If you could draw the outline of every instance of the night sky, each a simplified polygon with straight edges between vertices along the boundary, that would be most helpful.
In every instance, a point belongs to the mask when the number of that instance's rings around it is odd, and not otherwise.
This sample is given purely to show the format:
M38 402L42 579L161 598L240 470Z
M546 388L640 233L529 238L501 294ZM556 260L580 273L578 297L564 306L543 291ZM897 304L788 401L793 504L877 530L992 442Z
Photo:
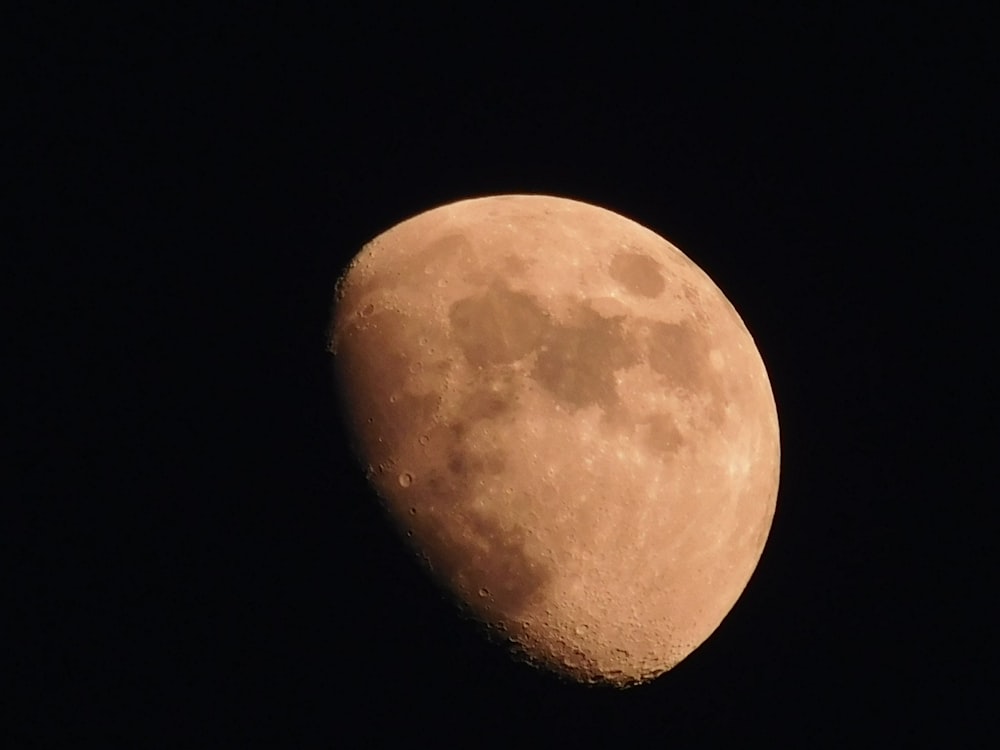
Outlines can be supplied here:
M985 11L916 12L874 3L861 12L597 14L478 7L438 14L206 6L167 14L126 5L105 13L23 3L2 25L4 66L15 73L2 114L3 278L8 336L4 409L9 440L2 493L0 613L0 736L5 747L298 747L550 745L684 747L775 741L784 746L958 743L996 734L989 518L996 491L985 483L995 439L990 281L996 240L984 218L996 209L994 101L1000 82ZM674 670L648 686L621 692L568 685L513 661L456 614L396 541L351 459L337 417L325 340L334 281L362 244L407 216L460 198L512 192L555 194L609 207L670 239L714 279L743 317L768 367L782 431L782 474L777 513L763 558L744 595L714 635Z

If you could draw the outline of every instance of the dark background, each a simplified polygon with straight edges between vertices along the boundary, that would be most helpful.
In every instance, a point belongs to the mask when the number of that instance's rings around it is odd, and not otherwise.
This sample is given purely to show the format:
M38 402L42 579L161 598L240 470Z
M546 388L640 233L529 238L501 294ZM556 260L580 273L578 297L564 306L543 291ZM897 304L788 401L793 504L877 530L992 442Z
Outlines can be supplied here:
M993 109L999 82L986 9L893 9L671 13L660 16L479 7L437 14L201 6L168 13L107 4L101 12L34 3L4 13L2 60L14 74L3 111L3 273L7 335L5 418L10 434L3 490L0 709L5 747L350 747L385 741L413 746L557 743L694 747L770 740L793 746L969 741L995 734L992 561L987 557L995 424L987 391L995 345L989 294L995 241L984 219L997 208ZM406 217L453 199L503 192L549 192L609 207L668 237L712 276L747 321L769 369L782 427L783 468L777 516L762 561L742 598L714 636L674 670L648 686L622 692L566 685L511 661L453 613L395 542L350 460L337 421L324 345L334 280L362 243Z

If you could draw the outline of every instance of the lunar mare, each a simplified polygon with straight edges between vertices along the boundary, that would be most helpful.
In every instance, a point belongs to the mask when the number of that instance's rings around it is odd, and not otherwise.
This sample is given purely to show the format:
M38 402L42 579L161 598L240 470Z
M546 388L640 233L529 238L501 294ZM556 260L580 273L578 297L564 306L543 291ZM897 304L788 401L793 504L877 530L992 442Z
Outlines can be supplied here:
M550 196L512 195L467 200L436 208L398 224L363 247L337 284L329 342L338 390L357 454L390 515L437 578L474 616L506 635L513 647L533 662L580 681L627 685L648 680L677 665L714 631L742 593L760 557L775 510L779 469L779 442L776 410L764 364L739 314L705 273L669 242L629 219L585 203Z

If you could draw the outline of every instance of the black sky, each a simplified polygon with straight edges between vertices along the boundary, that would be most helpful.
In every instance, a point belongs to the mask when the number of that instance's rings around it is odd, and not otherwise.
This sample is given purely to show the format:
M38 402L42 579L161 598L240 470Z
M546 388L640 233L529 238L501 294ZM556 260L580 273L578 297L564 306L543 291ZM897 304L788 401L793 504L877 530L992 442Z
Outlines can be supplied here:
M991 259L995 236L988 232L998 69L985 12L888 9L646 15L477 8L438 14L204 7L181 12L76 10L27 3L4 22L4 61L14 74L3 117L4 261L13 386L5 392L11 430L2 530L6 577L0 608L0 714L10 747L122 746L343 747L385 740L417 746L578 741L582 745L713 746L736 739L799 746L962 740L993 734L989 514L983 447L990 446ZM716 634L676 669L650 686L620 693L568 686L511 662L451 612L393 540L348 456L337 423L323 343L334 280L362 243L404 218L453 199L503 192L551 192L612 208L669 238L710 274L745 318L769 369L781 420L783 464L778 513L761 563L744 596Z

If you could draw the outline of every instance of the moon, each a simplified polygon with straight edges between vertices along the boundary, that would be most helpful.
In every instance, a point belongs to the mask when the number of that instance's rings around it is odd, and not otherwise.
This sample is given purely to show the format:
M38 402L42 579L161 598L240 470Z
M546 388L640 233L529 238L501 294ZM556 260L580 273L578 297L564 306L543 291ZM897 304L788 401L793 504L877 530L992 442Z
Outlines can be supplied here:
M454 202L403 221L366 244L337 282L328 344L337 388L356 454L388 514L434 576L464 609L506 640L516 656L575 681L625 687L647 681L674 667L712 634L741 595L759 560L774 516L779 478L779 433L775 403L762 358L739 314L709 277L675 246L637 223L606 209L564 198L536 195L502 195Z

